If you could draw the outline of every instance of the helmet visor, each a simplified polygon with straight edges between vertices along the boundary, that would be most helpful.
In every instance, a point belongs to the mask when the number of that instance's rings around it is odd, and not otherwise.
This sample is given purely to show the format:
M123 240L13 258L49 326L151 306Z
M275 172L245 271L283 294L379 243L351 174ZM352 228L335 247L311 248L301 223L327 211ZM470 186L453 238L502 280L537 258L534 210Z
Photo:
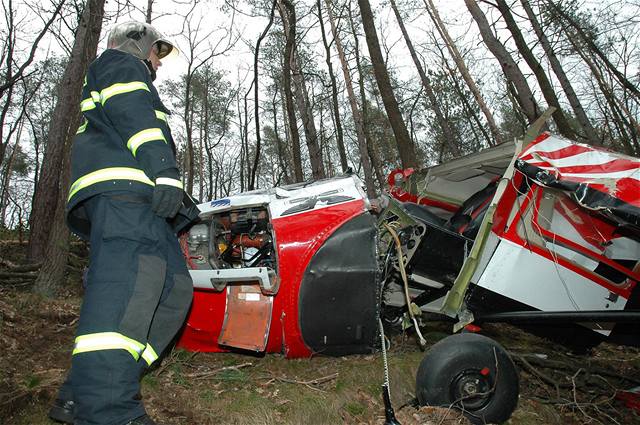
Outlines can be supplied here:
M179 54L179 49L169 42L165 40L161 39L155 42L154 46L157 50L157 55L159 59L172 59L176 58Z

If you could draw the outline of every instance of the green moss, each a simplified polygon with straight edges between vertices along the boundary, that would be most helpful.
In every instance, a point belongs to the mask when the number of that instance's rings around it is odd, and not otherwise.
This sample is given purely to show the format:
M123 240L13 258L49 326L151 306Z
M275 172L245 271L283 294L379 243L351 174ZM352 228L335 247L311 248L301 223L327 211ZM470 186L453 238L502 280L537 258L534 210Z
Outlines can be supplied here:
M366 410L366 407L361 404L357 402L350 402L345 404L344 409L352 415L355 416L359 416L363 414Z

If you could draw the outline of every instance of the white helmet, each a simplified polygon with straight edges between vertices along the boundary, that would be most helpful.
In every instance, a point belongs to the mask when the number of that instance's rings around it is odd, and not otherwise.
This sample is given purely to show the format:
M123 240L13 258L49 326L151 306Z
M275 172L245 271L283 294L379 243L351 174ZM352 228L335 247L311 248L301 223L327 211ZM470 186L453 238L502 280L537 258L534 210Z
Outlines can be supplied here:
M118 24L112 28L108 38L108 48L119 50L129 53L144 61L148 59L154 44L158 46L158 58L162 59L172 53L177 54L178 50L171 42L167 41L161 33L149 24L135 21L132 21Z

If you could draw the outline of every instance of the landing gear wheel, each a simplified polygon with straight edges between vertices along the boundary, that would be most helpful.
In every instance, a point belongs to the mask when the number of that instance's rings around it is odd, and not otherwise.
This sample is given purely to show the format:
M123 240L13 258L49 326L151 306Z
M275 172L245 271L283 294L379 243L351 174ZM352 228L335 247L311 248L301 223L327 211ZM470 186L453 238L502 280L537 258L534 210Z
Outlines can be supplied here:
M416 394L420 405L442 406L447 407L451 406L461 411L474 424L501 423L509 419L516 407L519 393L518 374L512 361L504 349L492 339L477 334L465 333L450 336L435 344L428 352L420 364L416 378Z

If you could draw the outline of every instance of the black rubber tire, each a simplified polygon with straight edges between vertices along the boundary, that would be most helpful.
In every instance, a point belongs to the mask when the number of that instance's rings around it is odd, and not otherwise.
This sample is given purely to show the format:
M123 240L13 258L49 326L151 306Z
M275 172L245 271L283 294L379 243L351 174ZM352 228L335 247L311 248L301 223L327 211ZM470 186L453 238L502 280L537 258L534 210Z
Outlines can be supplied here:
M450 336L433 345L421 362L416 377L416 397L421 405L453 407L461 411L473 424L501 423L509 419L517 405L519 390L519 380L517 371L513 362L504 349L496 342L484 336L471 333L463 333Z

